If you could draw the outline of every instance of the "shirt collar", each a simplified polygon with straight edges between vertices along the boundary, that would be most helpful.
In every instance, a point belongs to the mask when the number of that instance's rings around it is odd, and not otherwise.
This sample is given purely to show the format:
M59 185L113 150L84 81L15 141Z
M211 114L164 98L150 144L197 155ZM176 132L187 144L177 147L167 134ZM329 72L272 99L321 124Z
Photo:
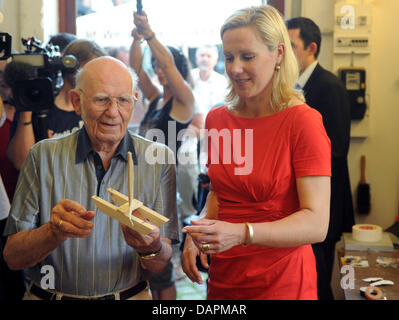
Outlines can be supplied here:
M90 153L95 152L92 148L91 144L90 139L84 126L78 131L78 139L77 143L76 152L75 164L81 163L88 157ZM127 162L127 154L129 151L132 153L132 157L134 165L137 165L137 157L135 152L133 140L126 130L126 132L124 136L119 144L114 156L113 157L119 156Z
M316 60L308 66L300 75L297 81L297 84L303 89L313 72L316 67L318 63L318 61Z

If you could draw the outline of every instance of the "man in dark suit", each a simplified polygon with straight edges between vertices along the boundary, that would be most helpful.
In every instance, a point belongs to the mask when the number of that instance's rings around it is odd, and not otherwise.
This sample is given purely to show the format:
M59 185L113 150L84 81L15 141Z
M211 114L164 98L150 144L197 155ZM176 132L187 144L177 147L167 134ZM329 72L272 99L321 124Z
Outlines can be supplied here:
M321 113L326 131L331 141L332 155L331 197L329 230L325 241L312 245L316 260L318 276L318 294L320 300L329 300L334 299L330 285L334 261L335 245L340 239L343 232L351 232L351 228L354 223L354 214L347 161L350 139L350 127L351 123L350 112L350 102L344 85L334 74L321 67L317 60L320 49L321 35L319 27L309 18L297 17L286 21L287 26L292 45L298 61L300 72L297 84L302 88L308 105L316 109Z

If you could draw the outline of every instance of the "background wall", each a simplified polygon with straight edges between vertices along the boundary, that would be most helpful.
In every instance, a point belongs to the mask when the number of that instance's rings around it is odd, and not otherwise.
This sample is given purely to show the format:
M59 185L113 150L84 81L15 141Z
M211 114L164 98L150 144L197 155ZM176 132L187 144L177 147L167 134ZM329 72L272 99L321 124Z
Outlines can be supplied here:
M399 60L397 56L399 49L399 44L395 30L399 30L399 20L397 16L399 9L399 0L360 0L358 1L345 1L349 3L368 3L372 5L371 52L367 57L356 57L354 61L367 68L367 78L368 118L363 121L367 124L365 137L352 137L349 154L349 166L354 202L356 201L355 193L360 177L360 155L366 155L366 179L371 191L371 209L370 214L365 216L356 214L356 223L371 223L379 225L385 228L390 226L399 212L399 134L398 130L399 112ZM292 4L288 13L291 16L301 15L312 19L319 25L322 32L322 42L319 60L321 64L332 72L337 73L338 59L344 59L333 54L333 38L334 10L335 0L291 0ZM353 123L352 132L357 130L357 123ZM298 5L297 1L301 2L301 13L298 12Z
M399 110L398 106L399 100L399 61L397 57L399 46L396 33L399 28L399 21L397 17L399 10L399 1L393 0L372 1L373 8L372 45L369 86L371 90L370 95L370 136L365 140L356 139L351 143L350 160L351 177L353 182L359 181L359 172L358 165L361 154L366 154L368 164L367 177L370 184L372 209L369 217L357 217L359 222L374 222L384 227L391 225L399 211L399 135L398 130Z
M12 35L13 49L20 51L24 49L21 43L21 37L27 38L33 36L42 41L47 42L50 36L58 32L58 1L54 0L4 0L0 2L0 10L4 18L2 22L0 22L0 32L6 32Z

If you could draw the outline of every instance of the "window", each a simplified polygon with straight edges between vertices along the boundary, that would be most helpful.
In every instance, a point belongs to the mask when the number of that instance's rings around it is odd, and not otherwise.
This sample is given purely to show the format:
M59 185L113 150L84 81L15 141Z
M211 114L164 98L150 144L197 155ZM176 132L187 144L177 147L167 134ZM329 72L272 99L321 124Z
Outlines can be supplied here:
M274 6L282 12L284 11L284 0L200 0L170 0L166 1L154 0L142 0L144 10L148 15L151 26L162 43L166 45L171 45L182 48L195 67L195 62L193 56L194 49L203 44L214 44L220 47L221 41L219 33L221 25L225 19L237 9L253 5L260 5L265 2ZM115 47L122 47L129 48L132 40L130 34L133 27L133 13L136 9L136 0L78 0L74 1L60 0L60 32L68 32L75 33L80 38L92 39L104 48ZM219 54L218 72L223 72L223 55Z

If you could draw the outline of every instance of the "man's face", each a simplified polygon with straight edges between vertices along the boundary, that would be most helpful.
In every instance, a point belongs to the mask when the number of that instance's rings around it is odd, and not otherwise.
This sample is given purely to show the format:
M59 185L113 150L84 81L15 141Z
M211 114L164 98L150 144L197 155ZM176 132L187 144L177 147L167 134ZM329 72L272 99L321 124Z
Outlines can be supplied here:
M301 73L305 70L308 65L309 55L311 54L313 57L313 54L309 52L309 46L305 50L304 46L304 42L300 37L300 29L298 28L296 29L289 29L288 31L292 46L292 47L297 59L299 67Z
M203 48L199 48L197 53L196 56L196 63L199 69L204 71L208 71L213 70L217 63L217 57L212 49L213 48L204 47Z
M88 65L84 75L84 80L78 84L79 89L74 91L80 99L80 103L75 108L76 112L81 115L93 147L96 151L117 146L124 136L133 111L134 103L132 95L132 79L127 69L114 61L108 59L94 64Z

